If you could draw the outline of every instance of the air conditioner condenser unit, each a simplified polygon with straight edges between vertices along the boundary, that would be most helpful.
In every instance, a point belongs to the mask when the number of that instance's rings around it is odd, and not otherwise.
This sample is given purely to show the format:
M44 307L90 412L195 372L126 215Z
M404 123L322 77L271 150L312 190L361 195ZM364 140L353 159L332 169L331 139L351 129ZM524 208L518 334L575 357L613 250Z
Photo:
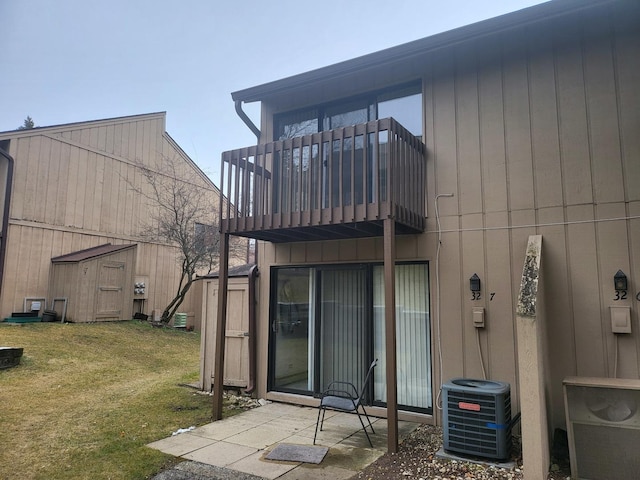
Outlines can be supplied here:
M501 460L509 458L511 452L512 430L511 416L510 385L503 382L462 378L455 378L444 384L442 388L443 398L444 450L464 454Z

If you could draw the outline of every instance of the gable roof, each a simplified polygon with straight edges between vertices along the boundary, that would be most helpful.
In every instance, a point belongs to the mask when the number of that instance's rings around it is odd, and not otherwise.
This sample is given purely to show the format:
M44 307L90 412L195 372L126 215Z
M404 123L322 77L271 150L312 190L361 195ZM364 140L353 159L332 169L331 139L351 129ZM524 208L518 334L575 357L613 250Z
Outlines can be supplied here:
M357 72L396 68L400 65L408 65L426 55L501 33L501 32L522 30L526 26L558 18L576 15L583 11L616 3L623 3L618 0L554 0L548 2L441 33L328 66L253 87L233 92L232 97L234 101L251 102L259 101L278 96L298 90L311 88L329 80L344 78ZM631 8L635 2L627 2Z
M121 251L137 247L137 244L119 245L113 245L110 243L105 244L55 257L51 259L51 263L75 263L102 256Z
M139 121L154 118L158 118L162 119L164 124L166 117L166 112L162 111L150 113L100 119L45 126L39 126L29 129L18 129L0 132L2 136L10 134L13 138L15 135L26 136L33 134L41 134L46 131L75 129L87 127L100 126L104 124L108 124Z

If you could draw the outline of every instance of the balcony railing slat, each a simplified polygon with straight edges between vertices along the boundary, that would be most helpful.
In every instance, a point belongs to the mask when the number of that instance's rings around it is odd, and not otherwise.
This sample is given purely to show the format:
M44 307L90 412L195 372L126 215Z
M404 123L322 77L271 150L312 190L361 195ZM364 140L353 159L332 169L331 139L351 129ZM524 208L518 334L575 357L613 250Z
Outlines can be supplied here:
M276 241L377 235L380 231L381 219L392 217L402 227L415 232L424 230L425 204L425 154L424 145L393 119L385 119L226 152L222 155L220 208L222 213L221 228L230 233ZM354 227L346 230L339 225Z

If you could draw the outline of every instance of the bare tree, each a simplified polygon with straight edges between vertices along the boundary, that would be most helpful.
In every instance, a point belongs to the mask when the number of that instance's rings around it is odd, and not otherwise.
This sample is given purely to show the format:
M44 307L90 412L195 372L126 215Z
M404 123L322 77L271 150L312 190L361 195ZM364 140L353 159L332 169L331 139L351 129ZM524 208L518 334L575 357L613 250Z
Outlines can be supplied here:
M154 168L137 163L144 180L145 186L135 185L128 181L129 185L144 197L149 203L151 215L144 226L143 235L176 246L178 251L177 259L181 267L181 276L174 297L163 310L161 322L168 323L180 306L196 278L196 272L203 269L209 271L217 265L220 238L219 229L219 218L214 206L217 194L213 186L180 158L170 158L162 156Z

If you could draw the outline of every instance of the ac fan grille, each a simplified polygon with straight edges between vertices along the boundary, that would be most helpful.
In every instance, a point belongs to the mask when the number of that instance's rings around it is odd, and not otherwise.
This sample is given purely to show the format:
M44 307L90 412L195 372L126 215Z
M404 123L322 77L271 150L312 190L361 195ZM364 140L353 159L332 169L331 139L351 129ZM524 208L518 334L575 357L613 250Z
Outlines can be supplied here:
M511 408L510 397L509 393L496 395L471 392L461 389L446 389L445 416L445 427L447 432L445 445L445 449L463 453L494 458L506 458L510 452L511 446ZM467 407L461 408L461 404Z

